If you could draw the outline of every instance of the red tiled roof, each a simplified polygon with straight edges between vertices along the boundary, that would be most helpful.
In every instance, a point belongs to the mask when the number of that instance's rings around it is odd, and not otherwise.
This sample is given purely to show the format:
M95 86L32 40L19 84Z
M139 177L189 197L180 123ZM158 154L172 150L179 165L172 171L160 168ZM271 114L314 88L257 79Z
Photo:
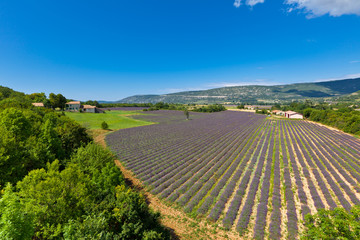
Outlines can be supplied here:
M83 105L83 108L86 109L92 109L96 108L96 106L88 105Z
M80 101L72 101L67 103L65 104L80 104Z
M33 106L38 107L44 107L44 104L42 103L32 103Z

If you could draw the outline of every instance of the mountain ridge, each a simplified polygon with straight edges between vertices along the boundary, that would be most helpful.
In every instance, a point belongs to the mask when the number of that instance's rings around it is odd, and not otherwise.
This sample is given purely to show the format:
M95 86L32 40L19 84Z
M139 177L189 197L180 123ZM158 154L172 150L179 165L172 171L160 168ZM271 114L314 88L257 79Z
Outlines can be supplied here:
M347 79L319 82L301 83L267 86L258 85L238 86L217 88L205 90L191 91L186 91L174 93L158 95L151 94L143 95L136 95L125 98L115 102L118 103L154 103L158 102L177 103L196 103L200 104L205 103L233 103L237 102L248 103L264 103L285 102L310 98L320 98L335 97L353 93L360 90L360 78L355 78L351 79Z

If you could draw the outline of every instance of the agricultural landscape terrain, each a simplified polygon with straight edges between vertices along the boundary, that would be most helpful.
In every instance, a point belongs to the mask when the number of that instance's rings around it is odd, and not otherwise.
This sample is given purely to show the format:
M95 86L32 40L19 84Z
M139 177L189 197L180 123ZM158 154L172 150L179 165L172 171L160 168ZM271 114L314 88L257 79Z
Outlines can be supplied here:
M360 204L360 141L353 136L310 122L301 120L269 119L262 115L244 112L191 113L190 120L185 119L183 112L160 110L132 117L146 121L157 122L158 124L120 130L107 135L106 142L117 155L122 164L147 186L150 192L174 207L179 207L193 217L205 218L245 238L295 239L299 237L303 229L302 221L307 213L315 214L321 208L331 209L342 207L348 210L354 205Z

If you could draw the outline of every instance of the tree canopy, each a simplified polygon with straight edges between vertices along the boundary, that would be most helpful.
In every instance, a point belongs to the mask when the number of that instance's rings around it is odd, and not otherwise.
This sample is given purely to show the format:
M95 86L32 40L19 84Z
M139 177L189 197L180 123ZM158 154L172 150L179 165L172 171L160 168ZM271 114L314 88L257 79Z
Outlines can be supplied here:
M154 212L149 208L143 195L132 189L127 185L121 172L114 163L114 157L111 152L92 142L92 138L88 134L86 129L71 119L50 109L33 107L30 102L39 100L44 94L34 94L30 97L16 93L10 89L0 87L0 185L0 239L123 239L169 239L169 234L159 222L159 214ZM49 94L55 107L60 107L65 98L59 95Z

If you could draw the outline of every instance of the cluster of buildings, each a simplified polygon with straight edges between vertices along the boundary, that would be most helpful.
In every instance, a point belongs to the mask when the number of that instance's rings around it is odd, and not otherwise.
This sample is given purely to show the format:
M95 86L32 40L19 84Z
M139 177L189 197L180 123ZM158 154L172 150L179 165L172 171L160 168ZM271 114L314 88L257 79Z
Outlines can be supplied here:
M285 117L285 118L294 119L304 119L303 115L299 113L292 111L285 111L277 110L273 110L272 113L273 114Z
M104 113L104 111L100 109L95 106L89 105L81 105L80 101L73 101L66 103L66 111L78 112L81 110L82 112L97 113ZM44 104L42 103L32 103L33 106L38 107L44 107Z
M72 101L67 103L66 104L66 111L70 111L77 112L81 110L82 112L97 113L104 113L104 111L100 109L95 106L89 105L81 105L80 101Z
M274 110L270 112L274 115L276 115L291 119L304 119L303 115L299 113L292 111L288 111ZM273 106L271 105L245 105L244 107L245 109L254 110L268 110L270 111Z

